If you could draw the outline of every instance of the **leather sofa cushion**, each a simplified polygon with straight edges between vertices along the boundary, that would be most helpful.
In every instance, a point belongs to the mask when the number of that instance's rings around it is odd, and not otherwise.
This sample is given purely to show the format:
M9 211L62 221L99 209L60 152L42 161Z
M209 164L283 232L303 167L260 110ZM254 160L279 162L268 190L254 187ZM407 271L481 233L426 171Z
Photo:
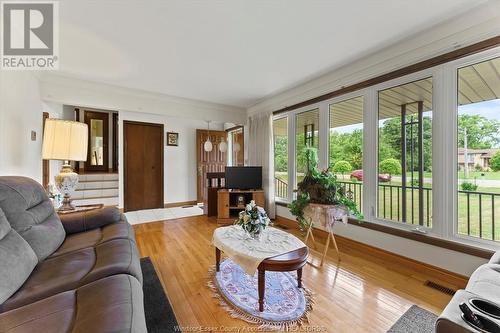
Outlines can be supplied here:
M14 294L23 284L28 278L38 262L37 256L27 242L15 231L11 227L0 207L0 305Z
M36 254L39 261L43 260L55 251L63 243L65 236L65 231L62 224L42 186L32 179L24 177L2 176L0 179L0 207L4 212L12 228L22 237L26 240Z
M479 296L485 298L494 302L500 304L500 264L485 264L480 266L477 270L473 272L466 287L466 290Z
M72 234L68 235L62 245L50 256L51 258L56 256L65 254L74 251L90 247L93 247L111 240L118 239L128 239L135 242L134 234L132 226L127 222L118 222L120 223L115 223L99 228L94 229L84 232Z
M17 333L48 332L70 332L74 333L93 332L135 332L140 333L147 332L144 315L142 286L136 279L127 275L116 275L97 281L74 290L67 291L11 311L0 314L0 326L2 332Z
M0 306L0 312L8 311L51 296L63 292L74 289L103 278L114 275L123 274L129 274L142 284L142 275L137 248L134 241L128 239L114 239L93 247L70 252L59 256L50 257L38 265L25 283L13 296Z

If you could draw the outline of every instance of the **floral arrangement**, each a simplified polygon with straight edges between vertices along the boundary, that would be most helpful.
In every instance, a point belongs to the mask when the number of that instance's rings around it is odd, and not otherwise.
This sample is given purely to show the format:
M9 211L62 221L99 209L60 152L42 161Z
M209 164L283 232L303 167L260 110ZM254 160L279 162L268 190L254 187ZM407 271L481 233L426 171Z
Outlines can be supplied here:
M236 225L240 225L250 236L254 238L258 238L264 229L271 224L271 221L264 210L256 205L254 199L246 206L245 210L240 212L238 220L234 221Z

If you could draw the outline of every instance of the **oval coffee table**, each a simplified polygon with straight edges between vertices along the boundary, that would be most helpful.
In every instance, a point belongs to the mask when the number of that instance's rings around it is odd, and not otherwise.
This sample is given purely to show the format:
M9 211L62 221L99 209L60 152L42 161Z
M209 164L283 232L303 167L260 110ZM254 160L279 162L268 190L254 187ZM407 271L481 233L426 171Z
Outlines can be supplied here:
M302 267L306 264L309 253L308 247L303 247L283 254L264 259L258 267L258 278L259 310L261 313L264 309L265 283L265 271L279 271L277 272L297 271L297 277L298 287L302 289ZM220 264L221 250L216 247L216 271L220 272Z

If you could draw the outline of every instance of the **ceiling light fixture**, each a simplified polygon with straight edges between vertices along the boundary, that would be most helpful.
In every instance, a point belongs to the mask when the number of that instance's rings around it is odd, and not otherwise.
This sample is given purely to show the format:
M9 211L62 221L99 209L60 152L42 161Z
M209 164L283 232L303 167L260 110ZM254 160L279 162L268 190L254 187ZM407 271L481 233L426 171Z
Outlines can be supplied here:
M211 152L213 149L213 145L211 141L210 140L210 132L209 134L210 128L210 122L212 121L207 121L208 126L207 133L207 139L204 144L204 148L205 152Z

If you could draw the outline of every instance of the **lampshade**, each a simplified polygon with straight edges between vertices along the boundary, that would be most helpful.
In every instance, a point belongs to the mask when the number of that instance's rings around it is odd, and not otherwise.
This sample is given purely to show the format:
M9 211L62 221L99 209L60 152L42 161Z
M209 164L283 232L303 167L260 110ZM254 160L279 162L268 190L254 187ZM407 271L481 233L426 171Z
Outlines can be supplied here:
M87 161L88 135L88 129L87 124L74 121L70 121L58 119L52 119L48 118L45 123L42 152L42 158L49 160Z
M224 140L219 143L219 148L220 152L222 152L223 153L227 151L227 144Z
M207 140L204 144L204 150L207 152L211 152L213 148L212 142L208 139Z

